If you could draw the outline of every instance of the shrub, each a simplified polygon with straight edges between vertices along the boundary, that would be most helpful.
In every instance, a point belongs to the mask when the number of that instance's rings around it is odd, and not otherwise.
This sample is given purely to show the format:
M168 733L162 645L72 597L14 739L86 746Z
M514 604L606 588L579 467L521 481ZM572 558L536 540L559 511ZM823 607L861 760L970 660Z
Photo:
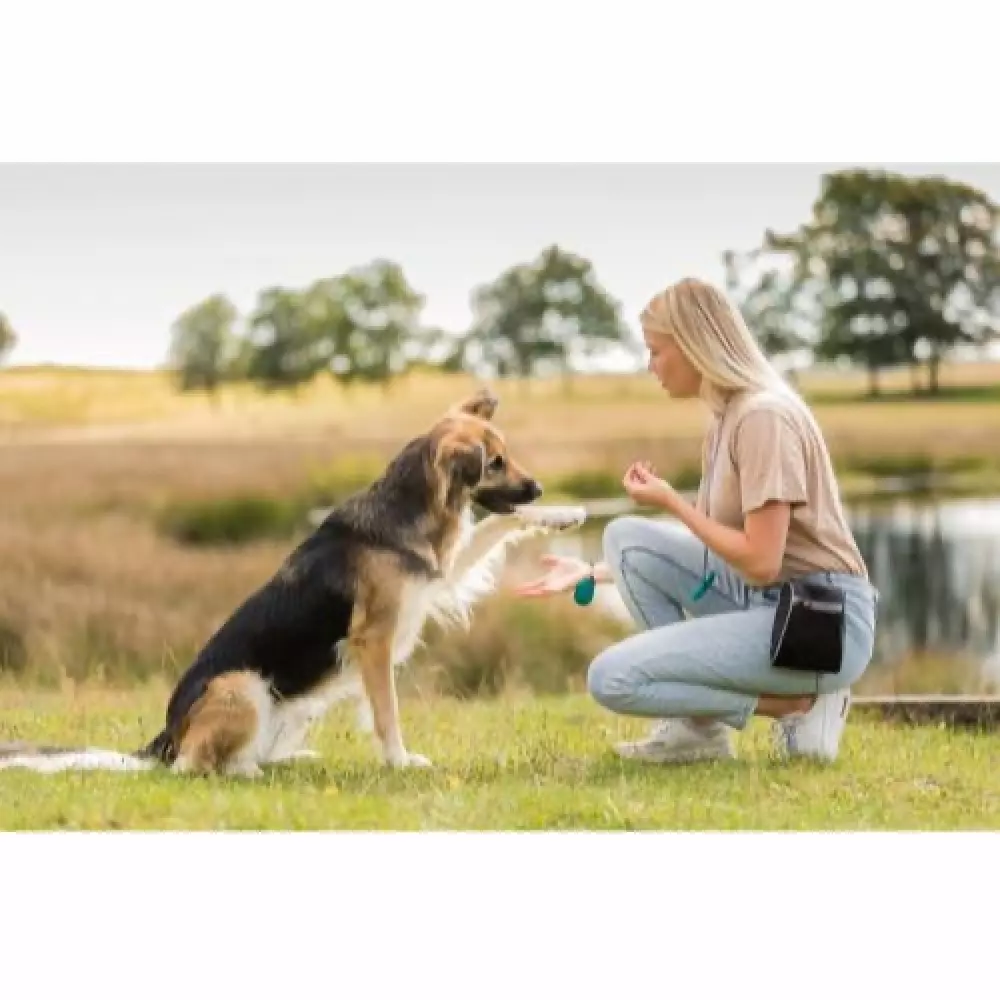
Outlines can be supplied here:
M288 537L303 523L303 512L300 504L260 495L238 495L230 498L173 502L163 509L160 516L160 529L179 542L192 545L227 545L240 544L263 538Z

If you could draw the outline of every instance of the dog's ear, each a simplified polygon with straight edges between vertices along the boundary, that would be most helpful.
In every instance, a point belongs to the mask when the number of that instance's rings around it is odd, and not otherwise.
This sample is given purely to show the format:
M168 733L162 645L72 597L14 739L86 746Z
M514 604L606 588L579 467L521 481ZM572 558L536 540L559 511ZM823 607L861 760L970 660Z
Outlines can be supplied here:
M465 486L471 488L479 484L485 474L485 450L482 444L477 443L456 448L452 453L452 466L455 477Z
M484 387L453 408L459 412L475 416L488 421L492 419L498 407L499 403L497 396L488 389Z

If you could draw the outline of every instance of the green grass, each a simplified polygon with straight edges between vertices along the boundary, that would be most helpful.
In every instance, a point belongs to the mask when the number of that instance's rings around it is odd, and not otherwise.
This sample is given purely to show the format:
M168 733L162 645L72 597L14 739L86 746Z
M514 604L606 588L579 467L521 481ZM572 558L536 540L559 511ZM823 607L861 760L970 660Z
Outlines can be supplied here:
M667 768L620 761L611 750L612 741L643 731L642 721L619 719L599 709L584 696L464 702L408 697L402 703L404 731L409 748L429 755L437 766L429 771L389 772L376 763L369 738L353 732L347 710L335 710L312 741L324 759L276 767L262 780L181 777L164 772L132 774L0 772L0 829L262 829L521 830L554 829L646 830L761 829L773 830L1000 829L999 737L991 734L896 726L856 712L846 733L839 760L833 766L801 761L782 763L770 758L767 725L758 719L739 737L737 761ZM154 733L162 708L162 693L129 695L94 694L74 695L12 691L0 693L0 739L23 738L131 749Z

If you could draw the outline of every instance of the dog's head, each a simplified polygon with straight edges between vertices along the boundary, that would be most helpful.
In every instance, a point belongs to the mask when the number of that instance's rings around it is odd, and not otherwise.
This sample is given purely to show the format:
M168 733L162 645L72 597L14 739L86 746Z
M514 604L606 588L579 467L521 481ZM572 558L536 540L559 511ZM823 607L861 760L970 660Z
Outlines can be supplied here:
M498 406L497 396L484 389L451 408L435 429L435 464L442 482L443 492L450 505L460 505L470 499L493 513L504 514L511 513L515 506L530 504L542 495L541 485L510 457L504 437L491 422Z

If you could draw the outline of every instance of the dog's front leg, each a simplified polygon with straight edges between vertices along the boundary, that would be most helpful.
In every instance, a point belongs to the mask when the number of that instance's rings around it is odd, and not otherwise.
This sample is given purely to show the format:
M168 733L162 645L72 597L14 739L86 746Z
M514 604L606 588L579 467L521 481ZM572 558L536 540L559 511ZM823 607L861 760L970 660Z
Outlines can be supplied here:
M522 506L509 515L490 514L475 526L468 541L458 554L449 575L452 580L459 580L501 545L506 549L509 544L523 540L533 535L572 530L582 525L586 518L585 508L570 506Z
M408 752L405 748L400 729L394 670L391 661L391 640L380 636L359 641L353 644L352 659L357 663L371 708L375 732L385 762L392 767L428 767L431 762L421 755Z
M511 540L512 536L525 530L524 524L513 515L501 515L491 514L475 525L467 542L458 553L448 575L453 580L459 580L475 567L500 543Z

